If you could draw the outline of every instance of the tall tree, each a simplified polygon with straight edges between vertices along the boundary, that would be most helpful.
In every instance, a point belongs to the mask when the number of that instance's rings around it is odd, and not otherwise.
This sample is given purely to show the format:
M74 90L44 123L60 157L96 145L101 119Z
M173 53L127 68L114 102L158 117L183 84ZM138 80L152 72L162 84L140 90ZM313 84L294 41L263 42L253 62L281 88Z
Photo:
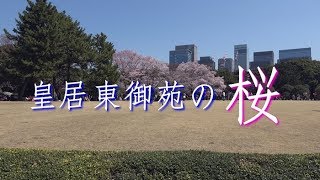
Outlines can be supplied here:
M14 42L9 40L5 35L0 35L0 92L3 91L8 91L12 92L17 88L14 86L17 82L17 80L18 80L13 67L12 66L12 59L10 55L10 51L12 51L14 47Z
M84 75L86 87L86 91L95 99L97 99L97 91L95 86L99 85L103 85L106 79L110 84L117 83L121 73L118 72L116 64L113 61L113 55L115 51L113 44L107 41L107 35L101 33L91 37L91 45L90 58L87 63L87 70Z
M13 29L14 34L10 34L6 29L5 32L8 38L15 41L15 47L11 54L14 59L17 73L21 77L23 82L20 88L19 97L26 95L25 91L28 86L33 86L33 83L43 80L52 83L55 87L58 94L59 85L57 85L58 78L61 84L65 80L71 80L71 71L82 65L85 58L86 49L89 45L88 36L84 33L84 29L80 27L78 22L74 22L71 17L66 15L65 12L59 13L55 6L50 3L46 0L36 0L35 2L28 0L28 5L22 13L19 13L19 17L16 28Z

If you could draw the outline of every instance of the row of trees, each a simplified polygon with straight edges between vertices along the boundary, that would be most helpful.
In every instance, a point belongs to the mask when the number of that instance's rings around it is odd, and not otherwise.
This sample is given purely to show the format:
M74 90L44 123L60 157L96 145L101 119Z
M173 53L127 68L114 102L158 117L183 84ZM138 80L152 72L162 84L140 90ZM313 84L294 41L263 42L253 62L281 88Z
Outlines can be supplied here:
M293 99L304 100L311 99L315 99L320 100L320 61L312 60L298 59L279 63L275 65L279 73L279 74L273 88L278 91L281 95L281 99L287 99L285 100ZM225 83L228 84L232 84L238 82L238 72L231 73L225 70L217 71L218 76L224 77ZM267 76L271 75L272 67L272 66L263 68ZM259 78L259 74L257 70L253 70L253 73ZM247 78L251 78L248 72L247 74ZM249 90L254 93L254 88ZM227 87L226 92L231 90Z
M206 83L215 86L217 91L221 91L225 86L222 78L214 76L216 74L203 65L195 63L182 64L173 72L169 72L167 64L161 62L151 57L146 57L131 51L124 51L116 53L113 44L107 41L107 36L102 33L95 35L87 34L81 26L79 22L75 21L64 12L59 12L55 6L46 0L38 0L34 1L28 0L28 5L24 11L19 16L16 27L11 32L4 30L5 34L1 36L0 57L0 91L5 91L16 92L21 100L26 96L33 95L34 91L34 84L41 80L54 86L54 97L61 100L64 92L65 81L83 81L85 85L85 90L92 98L97 99L97 90L95 86L103 84L105 79L111 83L119 83L123 94L126 87L133 81L139 81L143 83L157 87L166 81L172 82L174 80L178 81L186 86L186 92L190 93L192 89L201 83Z
M103 84L104 80L121 85L120 93L125 95L125 90L132 80L156 87L163 86L165 81L173 82L174 80L185 86L184 93L190 96L194 88L200 84L208 84L213 86L218 94L224 90L228 92L232 92L226 85L238 82L238 72L233 73L223 70L215 72L210 70L206 66L195 63L182 63L173 71L169 71L168 65L148 56L144 56L128 50L116 52L112 43L108 42L107 36L102 33L94 35L86 33L79 22L75 21L64 12L59 12L55 6L46 0L28 0L28 6L19 16L16 27L10 32L5 29L5 34L0 36L0 91L16 92L20 98L34 94L34 84L42 80L53 85L55 98L62 99L64 91L65 81L83 81L85 85L85 91L96 100L98 93L95 86ZM274 88L281 93L283 99L320 99L320 61L298 60L276 64L276 67L280 74ZM266 73L270 75L272 67L266 67ZM258 78L258 72L254 71ZM249 91L255 92L254 88Z
M279 78L274 87L279 90L282 95L282 99L315 99L320 100L320 61L300 60L293 60L295 61L290 61L282 63L277 64L276 67L279 72Z
M78 21L73 21L71 17L64 12L59 12L55 6L45 0L36 0L35 2L28 0L28 5L24 11L20 13L16 28L14 28L12 33L5 30L5 35L1 36L1 59L0 66L1 72L0 84L11 84L11 91L17 91L20 100L24 96L32 95L34 89L33 84L41 80L53 84L55 94L60 100L62 95L65 81L74 81L85 80L87 90L95 88L96 83L104 81L104 79L114 82L120 77L116 67L112 62L112 56L115 51L112 43L107 41L107 36L103 33L95 35L87 34Z

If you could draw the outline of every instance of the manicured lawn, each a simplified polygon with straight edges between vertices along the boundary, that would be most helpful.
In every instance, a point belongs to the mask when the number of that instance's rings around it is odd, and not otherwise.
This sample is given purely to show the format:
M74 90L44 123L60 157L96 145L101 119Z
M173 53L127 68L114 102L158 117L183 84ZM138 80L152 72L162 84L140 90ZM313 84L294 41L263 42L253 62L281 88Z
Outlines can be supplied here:
M217 153L204 151L174 151L152 152L105 152L83 151L57 151L6 149L0 149L0 179L320 179L320 154L300 155L274 155L252 154Z
M266 118L262 118L259 122L250 127L240 127L237 121L237 107L231 112L226 112L227 101L217 101L211 109L207 111L195 109L193 103L187 100L185 112L176 112L170 109L160 112L156 111L159 107L156 103L149 107L149 111L145 112L138 107L133 113L127 109L128 102L115 102L122 106L122 110L107 112L93 110L97 102L86 102L83 110L69 112L62 108L47 112L34 112L29 108L35 105L31 102L0 102L0 149L0 179L320 179L320 103L315 101L274 101L270 112L280 118L280 125L276 126ZM247 111L249 117L256 113ZM60 103L55 102L54 106L58 107Z
M141 107L135 108L133 113L128 110L129 102L114 102L122 107L117 111L105 112L103 108L98 111L94 109L98 102L85 102L83 109L70 112L66 109L59 109L60 102L55 102L56 110L52 111L34 112L30 107L34 106L34 102L0 102L0 148L18 148L72 150L130 151L157 151L202 150L218 152L243 153L286 154L301 154L320 153L320 101L274 101L271 107L270 112L281 120L278 126L264 117L255 124L249 127L241 127L238 122L238 105L230 112L225 111L229 101L216 101L212 107L207 111L195 108L192 101L185 101L186 110L178 112L172 110L170 106L162 112L158 111L159 105L156 101L150 106L148 112L144 112ZM250 103L246 101L246 107L247 118L254 116L256 112L250 111Z

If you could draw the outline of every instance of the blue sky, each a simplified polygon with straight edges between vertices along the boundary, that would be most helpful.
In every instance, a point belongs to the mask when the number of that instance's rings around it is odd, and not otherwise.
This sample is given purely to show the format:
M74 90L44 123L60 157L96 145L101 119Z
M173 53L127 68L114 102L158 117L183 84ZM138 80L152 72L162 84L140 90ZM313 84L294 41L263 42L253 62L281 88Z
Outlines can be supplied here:
M91 1L67 0L50 0L60 10L64 10L75 19L79 21L88 33L94 33L104 32L118 51L126 49L130 49L142 54L151 56L168 63L169 53L176 45L185 44L197 44L199 56L213 56L215 60L226 55L233 58L233 46L237 44L248 43L250 62L253 58L253 51L273 50L277 59L279 49L285 49L305 47L312 47L312 58L320 60L320 0L210 0L95 0ZM11 30L15 27L15 20L20 12L24 10L27 3L23 0L5 0L0 7L0 28Z

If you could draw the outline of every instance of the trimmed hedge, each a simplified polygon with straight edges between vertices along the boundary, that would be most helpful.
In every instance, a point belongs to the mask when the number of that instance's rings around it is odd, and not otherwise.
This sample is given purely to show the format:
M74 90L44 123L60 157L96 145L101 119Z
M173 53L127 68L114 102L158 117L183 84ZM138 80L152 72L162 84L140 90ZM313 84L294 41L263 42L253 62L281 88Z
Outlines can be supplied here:
M203 151L143 152L112 152L78 151L58 151L7 149L0 149L0 179L320 179L320 154L302 155L274 155L252 154L219 153Z

